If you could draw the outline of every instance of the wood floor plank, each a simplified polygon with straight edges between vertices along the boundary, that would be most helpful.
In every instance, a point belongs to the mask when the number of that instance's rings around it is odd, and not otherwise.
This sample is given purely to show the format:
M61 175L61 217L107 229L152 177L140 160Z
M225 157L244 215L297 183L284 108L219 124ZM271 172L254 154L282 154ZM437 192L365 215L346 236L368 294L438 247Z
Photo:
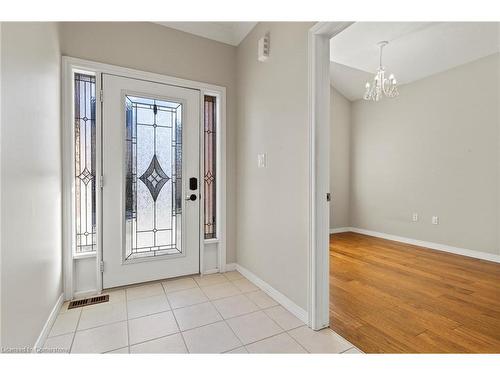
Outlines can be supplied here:
M332 328L366 353L500 353L500 264L447 253L350 232L331 235L330 243L330 323Z

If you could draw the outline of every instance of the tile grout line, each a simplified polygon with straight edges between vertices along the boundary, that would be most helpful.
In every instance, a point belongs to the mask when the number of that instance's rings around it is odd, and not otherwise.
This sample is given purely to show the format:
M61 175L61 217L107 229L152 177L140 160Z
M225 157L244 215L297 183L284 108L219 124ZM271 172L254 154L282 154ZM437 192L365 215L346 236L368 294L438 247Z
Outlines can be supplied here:
M285 330L284 330L281 332L259 340L249 343L243 346L246 348L249 346L262 341L278 336L282 334L286 334L301 347L305 350L306 354L311 354L311 352L309 351L302 345L289 334L289 331L294 330L292 329L287 331ZM297 354L302 354L300 353L294 353ZM300 327L295 327L298 328ZM347 349L348 350L351 348ZM256 354L258 353L253 353ZM285 354L287 353L282 353Z
M150 316L167 312L171 311L173 312L172 308L167 310L162 310L150 313L146 313L146 314L130 318L126 318L129 320L134 320L139 319L141 318Z
M233 334L241 344L244 348L244 344L240 338L236 333L231 326L224 317L219 311L215 305L211 302L211 303L216 311L218 312L222 319L222 323L223 322L226 324ZM233 350L238 348L234 348L227 351Z
M284 333L285 333L295 342L307 352L305 353L312 353L306 348L292 336L288 332L306 325L301 322L302 324L298 326L287 330L284 328L274 319L267 313L266 312L267 309L262 309L262 310L266 316L267 316L273 321L281 328L283 329ZM281 304L276 305L284 308ZM272 306L274 307L267 308L269 309L277 306ZM285 310L288 312L286 309Z
M153 341L161 339L178 334L182 333L179 331L180 332L175 332L165 335L148 339L147 340L138 342L131 345L131 346L135 346L139 345ZM144 353L142 354L146 354L148 353ZM168 354L167 352L166 354Z
M163 293L167 301L167 303L171 311L173 312L173 309L168 298L167 292L166 290L166 286L163 285L163 283L160 283L161 287L162 287Z
M172 315L179 331L178 333L179 333L182 339L186 350L188 354L190 353L189 349L185 341L185 339L180 328L180 326L178 322L169 300L168 299L167 293L166 291L166 287L165 287L162 282L161 285L168 303L171 308Z
M239 317L252 314L259 311L264 311L259 306L255 304L258 308L258 310L249 313L243 314L233 317L227 319L222 316L222 313L221 316L223 320L233 333L235 336L245 349L248 353L246 346L240 338L236 333L228 322L228 320ZM245 293L230 281L231 284L235 287L242 292L238 295L245 295ZM246 344L248 345L252 344L266 339L270 337L267 337L260 340L254 342ZM218 311L219 311L215 305L214 304L214 308ZM229 350L227 351L229 351L237 349L238 348L234 348ZM229 296L228 298L235 297L233 296ZM278 334L280 334L286 331L284 331L283 329L283 331ZM260 288L256 289L260 291ZM251 291L247 293L254 292L252 291ZM278 325L278 327L282 328Z
M276 333L272 335L255 341L250 342L246 344L243 345L246 347L256 343L269 339L280 335L284 333L286 333L287 332L283 330L280 332Z
M236 333L228 322L224 319L221 321L224 322L226 326L230 329L233 334L241 344L243 346L245 346L241 339L240 338ZM238 349L236 348L232 348L234 349L229 349L231 350Z
M69 353L71 353L73 348L75 337L76 339L76 335L79 323L80 323L81 316L83 312L83 307L80 311L78 319L77 324L73 333L73 336L69 350Z
M340 354L342 354L354 348L354 346L351 346L351 347L339 353Z
M331 327L329 326L323 329L329 329L336 335L348 343L353 347L359 350L361 350L355 346L352 342L343 336Z
M125 322L129 319L126 318L124 319L118 320L105 323L79 330L76 330L76 332L83 332L94 329L103 327L114 324L119 323ZM152 315L151 313L150 315Z
M227 320L239 317L256 312L262 310L259 306L249 299L257 308L257 310L240 314L226 318L225 318L220 310L219 311L216 305L212 303L217 312L219 313L223 320ZM227 299L235 297L240 295L234 295L236 296L232 296L224 298L222 298L215 301L218 301L223 299ZM239 294L242 295L244 294Z
M124 349L127 348L128 352L127 354L130 354L129 349L128 351L129 347L128 346L125 346L121 347L114 349L101 353L102 354L110 354L110 353L115 351L118 350Z
M209 299L209 301L210 303L219 314L221 316L222 320L225 324L231 331L236 338L241 344L243 346L244 346L243 342L241 340L238 335L237 335L229 324L220 313L216 307L217 306L213 305L212 301ZM202 293L204 293L207 298L208 298L208 297L204 291L202 289ZM232 350L237 349L235 348L231 349L229 350ZM228 279L224 276L224 277L226 280Z
M162 285L167 282L162 282L161 284L164 289L164 292L167 296L168 294L168 293L172 294L173 293L179 292L191 289L199 288L198 284L193 279L193 281L195 284L195 286L192 286L180 289L174 290L172 292L167 292L168 287L166 285Z
M306 325L301 325L303 326L296 327L289 330L283 330L282 332L274 334L268 337L249 343L245 345L244 344L245 348L250 345L278 336L285 333L301 347L306 351L306 353L312 354L314 352L311 352L301 344L295 338L289 334L289 332L298 328L304 327ZM347 349L339 353L329 353L332 354L341 354L353 348L355 348L355 346L349 342L351 346ZM301 353L297 353L295 354L299 354Z
M278 321L268 314L266 311L272 308L278 307L282 307L287 313L289 313L282 305L278 305L278 306L275 306L269 308L261 309L262 312L270 319L275 323L282 329L285 331L290 331L297 328L304 326L306 326L305 325L302 321L300 325L289 329L287 329L281 326Z
M217 308L210 299L208 302L209 302L212 307L213 307L217 314L220 318L222 320L220 320L216 322L213 323L215 323L226 320L224 318Z
M250 354L244 345L240 346L236 348L225 351L221 353L218 354L227 354L231 352L232 351L243 348L245 350L245 354Z
M247 291L243 291L239 288L230 280L226 278L225 281L215 283L210 285L202 286L195 280L197 286L171 292L170 295L175 293L198 288L204 294L208 301L214 301L232 297L239 295L244 295L249 294L255 292L262 291L258 286L256 290ZM212 286L224 284L225 283L229 283L234 287L240 292L238 294L210 299L206 293L203 289ZM180 307L173 308L171 305L172 311L175 310L186 307L193 306L199 304L207 302L205 301L203 302L199 302L192 304ZM168 293L165 291L168 300ZM241 279L235 279L238 280L245 278L243 277L239 278ZM161 284L163 288L163 283L161 283Z
M296 339L291 335L288 333L292 330L288 330L290 331L286 331L287 335L293 340L308 353L311 354L311 352L303 345ZM295 327L298 328L300 327Z
M354 345L350 340L348 340L332 328L330 327L328 327L326 328L332 330L332 332L351 345L351 347L345 351L352 349L351 348L355 348L360 351L362 351Z
M205 296L205 293L204 296L208 299L201 302L198 302L190 304L184 306L178 307L173 308L171 304L172 311L184 308L201 304L206 302L209 301L208 297ZM197 288L191 288L194 289L200 289L200 290L203 294L203 291L199 287ZM167 295L167 299L168 301L168 297ZM170 300L169 303L170 305Z
M202 286L196 279L197 278L193 278L196 284L197 284L200 289L203 287L207 287L224 283L229 281L222 273L218 273L218 275L220 275L223 277L224 281L217 281L211 284ZM206 277L211 275L205 275L206 276L201 276L198 278ZM212 274L212 275L216 275L217 274Z
M128 296L127 289L125 289L125 307L126 313L127 337L127 344L128 352L130 355L130 330L128 312Z

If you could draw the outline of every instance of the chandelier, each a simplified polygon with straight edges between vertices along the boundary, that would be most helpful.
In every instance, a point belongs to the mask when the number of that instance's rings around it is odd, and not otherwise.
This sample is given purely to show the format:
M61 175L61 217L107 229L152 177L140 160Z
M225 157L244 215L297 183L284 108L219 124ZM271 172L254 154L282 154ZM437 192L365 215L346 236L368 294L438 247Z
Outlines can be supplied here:
M399 94L397 87L397 82L395 76L391 73L387 79L385 73L385 69L382 64L382 56L383 48L390 42L384 41L380 41L378 45L380 49L380 54L379 67L375 76L371 84L368 81L365 86L366 90L364 96L365 100L379 101L383 95L390 98L397 97Z

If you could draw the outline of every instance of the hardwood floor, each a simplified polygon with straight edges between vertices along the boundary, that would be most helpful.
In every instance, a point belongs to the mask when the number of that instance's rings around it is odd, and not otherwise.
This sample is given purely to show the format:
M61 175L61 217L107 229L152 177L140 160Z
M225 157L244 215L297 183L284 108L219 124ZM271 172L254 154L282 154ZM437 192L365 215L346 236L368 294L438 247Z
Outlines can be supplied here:
M330 322L332 328L363 351L369 353L500 353L500 264L461 256L354 233L349 232L330 235Z

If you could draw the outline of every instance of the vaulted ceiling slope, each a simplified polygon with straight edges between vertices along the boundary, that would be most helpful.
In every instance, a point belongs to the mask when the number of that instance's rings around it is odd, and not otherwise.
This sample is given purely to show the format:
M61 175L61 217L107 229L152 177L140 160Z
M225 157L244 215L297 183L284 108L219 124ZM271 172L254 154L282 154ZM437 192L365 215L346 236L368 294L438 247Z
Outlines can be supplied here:
M157 22L158 24L203 37L221 42L227 44L235 46L239 45L240 43L258 22Z
M383 61L389 72L394 73L400 84L406 84L481 58L500 52L500 23L490 22L356 22L331 40L331 82L348 100L356 100L363 97L365 81L371 80L378 66L379 54L377 43L383 40L389 41L389 45L384 48Z

